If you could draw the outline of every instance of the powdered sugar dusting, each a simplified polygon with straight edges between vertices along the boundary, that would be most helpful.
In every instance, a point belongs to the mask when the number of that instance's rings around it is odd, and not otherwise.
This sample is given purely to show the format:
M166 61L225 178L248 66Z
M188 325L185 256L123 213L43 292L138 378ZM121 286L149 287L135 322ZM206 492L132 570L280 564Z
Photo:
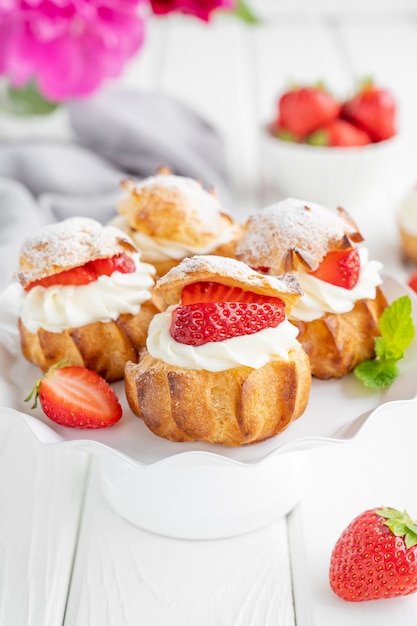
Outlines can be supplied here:
M51 224L36 230L23 243L20 250L19 277L21 284L26 285L33 281L64 270L83 265L89 261L101 258L107 258L126 251L136 251L132 241L121 231L114 227L104 226L94 219L79 217L74 217L55 224Z
M136 231L145 233L154 238L160 238L203 249L208 245L215 244L215 240L223 233L227 233L229 240L236 236L236 229L233 218L222 208L218 198L214 192L206 190L199 181L187 177L168 174L161 174L144 179L136 184L131 178L123 182L122 186L127 195L118 202L117 207L118 212L126 218L128 225Z
M297 279L294 275L288 274L281 276L267 276L257 272L244 263L235 259L213 255L195 255L184 260L159 279L156 286L164 291L175 285L181 287L188 283L200 280L208 280L219 281L259 293L271 294L275 293L295 295L298 297L302 292Z
M325 208L318 204L305 202L297 199L289 198L265 208L249 217L246 224L244 234L237 248L237 257L253 267L268 266L280 271L284 271L289 252L294 251L298 252L314 269L333 245L351 235L353 240L357 240L358 232L356 226L344 213Z

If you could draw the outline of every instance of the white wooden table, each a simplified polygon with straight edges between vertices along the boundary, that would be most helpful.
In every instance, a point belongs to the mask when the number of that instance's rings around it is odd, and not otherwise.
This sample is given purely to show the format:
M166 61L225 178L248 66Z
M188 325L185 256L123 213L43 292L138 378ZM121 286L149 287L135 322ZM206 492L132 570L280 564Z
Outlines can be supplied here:
M393 404L375 415L352 443L324 447L309 453L309 467L302 501L289 515L264 528L242 536L212 541L188 541L153 535L125 521L110 508L99 490L96 459L85 452L40 444L22 421L0 419L0 626L332 626L417 625L417 596L397 600L354 604L345 603L332 594L327 579L330 552L338 535L352 518L367 507L385 505L408 509L412 516L417 517L414 474L417 431L416 403ZM142 89L160 89L180 97L201 112L224 135L231 181L232 210L238 219L274 200L265 193L259 150L260 125L272 116L277 95L290 79L310 82L320 78L343 94L357 77L370 74L395 92L400 106L400 126L406 140L404 156L388 179L383 180L369 207L354 207L373 256L382 259L387 269L405 277L399 259L395 212L399 198L417 181L417 6L414 0L330 2L251 0L265 21L253 28L228 18L217 19L210 27L187 18L153 21L143 53L128 69L124 82Z

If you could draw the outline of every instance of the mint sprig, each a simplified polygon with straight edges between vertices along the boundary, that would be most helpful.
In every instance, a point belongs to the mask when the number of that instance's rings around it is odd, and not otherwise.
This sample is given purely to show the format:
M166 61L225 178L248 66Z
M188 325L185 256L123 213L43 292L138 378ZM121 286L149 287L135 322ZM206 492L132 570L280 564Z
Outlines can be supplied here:
M365 386L376 389L387 387L398 377L399 373L397 362L403 358L405 351L413 341L415 334L415 330L412 315L412 303L409 296L402 296L390 304L384 311L379 319L378 324L381 336L374 339L375 347L375 358L361 363L353 370L356 377L363 382Z

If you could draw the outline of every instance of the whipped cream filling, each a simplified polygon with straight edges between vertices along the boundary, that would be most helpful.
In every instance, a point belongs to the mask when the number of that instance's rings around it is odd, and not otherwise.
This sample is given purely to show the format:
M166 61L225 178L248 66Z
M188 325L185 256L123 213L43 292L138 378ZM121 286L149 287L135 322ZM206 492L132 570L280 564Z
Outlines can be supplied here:
M54 285L46 288L38 285L34 287L29 291L23 291L21 298L21 310L20 315L22 322L29 332L35 333L39 328L58 333L66 329L79 327L99 321L104 322L115 320L123 313L138 314L142 303L151 298L150 290L154 284L152 276L155 272L154 266L139 261L139 253L131 256L135 260L136 271L129 273L114 272L109 276L100 276L97 280L85 285Z
M412 189L404 199L400 205L398 212L398 219L400 227L407 233L413 236L417 236L417 189Z
M369 253L366 247L358 248L361 266L358 282L353 289L347 289L328 283L302 271L296 274L304 294L292 309L290 318L295 320L308 322L320 318L326 313L342 314L352 310L356 302L363 299L374 299L376 295L376 287L382 284L380 273L382 265L379 261L369 260Z
M152 356L172 365L189 369L217 372L240 366L246 366L257 369L271 361L281 360L288 361L290 351L299 348L300 345L296 338L299 330L286 319L274 328L268 328L249 335L235 337L218 342L211 342L198 346L191 346L177 342L170 334L172 311L176 306L171 306L165 311L154 316L149 327L147 343L147 350Z
M233 225L229 228L224 229L216 238L212 239L211 243L204 247L195 247L183 245L177 242L162 238L155 237L153 238L145 234L130 228L127 219L123 216L118 216L111 221L110 225L117 227L130 236L137 248L141 250L144 257L151 262L160 262L170 260L180 260L188 256L199 254L209 254L220 246L230 242L235 237L235 230Z

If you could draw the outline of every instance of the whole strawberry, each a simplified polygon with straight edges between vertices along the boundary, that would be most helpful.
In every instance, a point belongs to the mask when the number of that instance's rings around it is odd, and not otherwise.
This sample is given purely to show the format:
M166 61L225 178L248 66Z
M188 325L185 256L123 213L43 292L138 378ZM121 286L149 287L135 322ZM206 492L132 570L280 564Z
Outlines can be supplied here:
M278 103L278 118L277 123L278 129L278 134L286 135L295 140L301 140L319 128L327 124L334 119L338 117L340 111L341 105L330 93L320 86L315 87L302 87L288 91L281 96Z
M394 98L390 91L386 89L376 87L372 80L364 81L359 91L351 98L344 103L341 113L341 117L349 121L369 134L373 142L378 142L389 139L396 134L396 103Z
M34 400L32 408L36 408L38 397L45 415L54 422L63 426L78 428L103 428L113 425L122 418L122 408L112 387L97 372L78 366L65 366L65 364L58 364L51 367L46 373L43 378L37 381L31 392L25 401Z
M389 598L408 595L417 591L417 526L406 512L400 512L393 508L369 509L356 517L344 531L336 543L331 556L329 579L332 590L344 600L355 602L383 598Z
M319 146L344 147L364 146L371 143L371 138L367 133L346 120L336 119L331 122L322 128L314 132L308 139L309 144Z

